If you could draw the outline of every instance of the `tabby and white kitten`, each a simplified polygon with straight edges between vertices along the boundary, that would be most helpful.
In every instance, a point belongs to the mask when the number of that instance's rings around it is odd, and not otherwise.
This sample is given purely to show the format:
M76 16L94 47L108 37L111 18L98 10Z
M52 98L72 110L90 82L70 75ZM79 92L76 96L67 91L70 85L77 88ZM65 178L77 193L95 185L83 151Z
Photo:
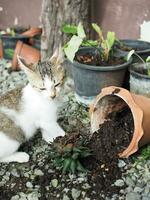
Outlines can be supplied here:
M23 69L26 74L29 81L28 85L23 88L15 89L0 97L0 162L28 162L29 158L28 154L24 152L16 152L21 144L32 137L35 133L37 129L41 129L43 139L48 142L52 141L55 137L59 136L63 136L65 134L61 127L57 124L57 117L56 113L58 105L58 98L61 91L64 79L65 73L63 66L63 57L61 51L57 50L51 58L47 61L36 64L27 65L24 59L18 58L21 69Z

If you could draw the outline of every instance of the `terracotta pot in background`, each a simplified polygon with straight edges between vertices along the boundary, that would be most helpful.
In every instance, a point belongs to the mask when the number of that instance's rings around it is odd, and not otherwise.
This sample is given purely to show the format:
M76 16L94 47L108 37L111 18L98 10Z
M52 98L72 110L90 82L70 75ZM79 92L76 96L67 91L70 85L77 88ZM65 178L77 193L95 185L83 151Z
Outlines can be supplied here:
M137 151L139 146L142 146L148 143L150 143L150 121L149 123L150 115L150 99L146 97L138 95L133 94L131 93L127 90L119 87L111 86L112 87L107 87L101 90L103 91L98 95L90 109L91 115L91 125L92 133L99 129L99 125L103 123L110 112L119 110L127 104L131 110L132 114L133 114L134 126L134 130L133 137L128 147L122 152L120 152L119 156L122 157L127 157L136 152Z
M3 57L3 48L1 40L0 42L0 59L4 58Z
M22 35L30 37L29 42L32 46L35 45L35 47L39 47L37 48L40 49L39 46L41 45L38 45L40 44L36 45L36 43L40 43L39 39L40 41L40 36L42 33L42 28L36 27L31 27L30 29L22 33Z
M42 28L34 27L33 27L28 30L22 33L22 35L27 35L25 36L33 37L37 35L40 35L42 32Z
M16 47L13 58L12 64L12 68L14 71L19 69L19 67L17 59L17 55L18 55L25 59L27 63L27 64L36 63L40 60L41 57L40 52L40 51L35 48L20 41L18 41Z

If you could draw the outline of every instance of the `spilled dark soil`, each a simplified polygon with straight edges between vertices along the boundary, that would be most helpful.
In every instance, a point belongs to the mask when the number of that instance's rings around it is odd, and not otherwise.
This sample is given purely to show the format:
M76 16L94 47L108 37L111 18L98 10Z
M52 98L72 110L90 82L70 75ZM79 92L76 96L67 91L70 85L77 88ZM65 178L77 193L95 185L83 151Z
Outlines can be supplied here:
M122 152L129 144L132 138L134 125L133 120L132 113L128 107L124 107L118 112L114 112L110 114L105 122L100 126L99 130L94 133L91 138L87 138L87 134L80 132L69 135L64 137L59 137L54 141L62 146L71 143L76 146L81 139L86 141L86 146L92 151L92 155L84 159L80 160L80 161L87 170L89 170L88 175L88 181L92 188L88 191L90 199L103 199L103 197L110 196L110 197L114 194L119 193L120 187L115 186L114 183L116 180L121 178L124 170L125 169L119 168L118 163L119 158L118 153ZM95 193L91 192L95 190Z
M91 171L91 173L89 177L89 182L95 183L93 187L95 188L93 188L96 192L102 191L106 196L110 194L111 195L117 192L118 188L112 184L118 179L121 178L121 174L122 174L121 170L118 166L118 153L122 152L129 144L132 138L134 125L133 120L132 114L128 107L123 108L120 112L112 113L108 116L108 120L103 123L98 131L94 133L90 141L89 142L88 146L93 152L93 156L90 157L84 161L84 165ZM96 193L95 195L93 198L96 198Z

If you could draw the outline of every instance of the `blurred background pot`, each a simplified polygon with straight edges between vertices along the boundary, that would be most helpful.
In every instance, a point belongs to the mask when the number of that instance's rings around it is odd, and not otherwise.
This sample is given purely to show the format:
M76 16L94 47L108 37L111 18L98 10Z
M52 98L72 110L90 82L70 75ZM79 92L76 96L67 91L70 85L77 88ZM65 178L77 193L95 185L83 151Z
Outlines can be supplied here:
M134 131L132 139L129 145L124 151L119 153L120 158L121 157L127 157L136 152L140 146L150 143L150 125L149 121L150 117L150 99L143 96L138 95L130 93L128 90L118 87L113 86L109 87L103 88L101 93L97 96L90 110L91 116L91 129L92 133L98 130L99 129L99 125L103 123L107 118L108 115L113 111L118 111L122 109L125 105L129 106L130 109L132 113L134 122Z
M19 29L15 29L14 35L9 34L5 33L7 34L3 34L0 36L2 43L3 55L4 59L8 59L11 60L13 58L14 52L16 45L19 40L27 44L29 43L29 36L25 35L22 35L20 32L22 31Z
M41 55L39 50L35 48L20 41L18 41L16 47L13 58L12 65L12 69L15 70L19 70L18 62L17 59L17 55L18 55L26 60L27 64L36 63L41 59Z
M31 45L40 50L41 46L41 40L42 28L36 27L31 27L30 29L22 33L22 35L24 35L30 37L29 42Z
M134 93L139 94L146 96L150 98L150 73L148 71L149 69L150 71L150 63L144 63L146 64L140 63L137 63L133 64L130 68L130 91ZM148 72L149 74L148 76Z
M150 43L145 41L140 40L128 39L123 39L125 40L120 40L120 41L124 46L122 48L118 48L118 50L122 55L126 54L133 49L135 50L138 55L144 59L147 58L148 55L149 57L150 53ZM138 57L133 55L133 60L132 62L134 63L139 61L139 59L137 58Z

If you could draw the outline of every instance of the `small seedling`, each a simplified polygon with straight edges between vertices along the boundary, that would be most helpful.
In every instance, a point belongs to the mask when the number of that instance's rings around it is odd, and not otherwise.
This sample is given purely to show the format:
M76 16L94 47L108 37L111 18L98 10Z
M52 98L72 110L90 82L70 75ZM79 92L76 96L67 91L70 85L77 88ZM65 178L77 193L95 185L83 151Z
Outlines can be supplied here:
M62 170L63 174L64 173L68 172L73 174L77 172L77 171L81 172L85 172L87 171L83 166L81 163L81 161L82 159L87 157L91 155L91 151L86 147L84 147L81 143L77 145L70 143L63 146L60 145L62 144L58 144L53 147L51 155L52 157L54 166L61 170Z
M127 55L127 61L134 55L144 64L145 68L147 68L147 73L147 74L150 78L150 69L146 67L148 66L146 65L148 65L149 62L150 64L150 56L148 56L144 62L143 58L136 53L135 50L133 50L129 51L129 53Z

